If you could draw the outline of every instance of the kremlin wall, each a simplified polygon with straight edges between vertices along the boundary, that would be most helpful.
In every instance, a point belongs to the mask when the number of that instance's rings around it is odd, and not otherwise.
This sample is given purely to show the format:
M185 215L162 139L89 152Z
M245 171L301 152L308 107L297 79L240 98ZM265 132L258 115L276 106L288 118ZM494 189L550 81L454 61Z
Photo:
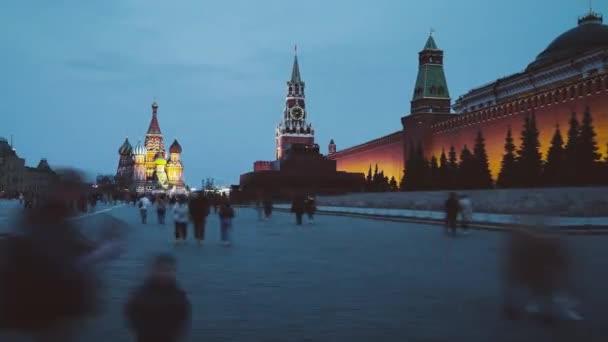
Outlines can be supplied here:
M453 145L458 155L465 144L472 150L477 132L481 131L485 139L492 175L496 180L502 158L506 133L510 127L517 146L525 116L535 114L540 134L541 150L545 158L551 138L557 126L561 130L562 136L566 137L569 119L574 111L580 123L584 109L588 106L593 117L597 142L602 156L606 156L606 146L608 142L608 26L603 24L603 16L591 12L578 20L578 25L555 39L524 71L499 79L465 94L452 103L443 69L443 51L438 48L431 34L419 56L419 72L414 92L410 114L401 118L402 130L343 150L335 150L335 145L330 146L329 159L335 160L339 171L366 173L370 166L377 165L389 177L402 178L407 154L412 146L421 144L427 157L435 156L439 158L443 150L448 151Z

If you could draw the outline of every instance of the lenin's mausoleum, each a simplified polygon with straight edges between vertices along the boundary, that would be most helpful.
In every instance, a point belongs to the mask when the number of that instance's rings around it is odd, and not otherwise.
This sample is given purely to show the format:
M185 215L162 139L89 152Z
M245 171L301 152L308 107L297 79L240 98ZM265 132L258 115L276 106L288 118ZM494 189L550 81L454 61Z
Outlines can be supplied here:
M578 19L577 26L559 36L521 72L501 78L483 86L476 88L461 96L452 104L443 68L443 51L439 49L432 34L419 55L419 70L411 103L411 113L401 118L402 129L389 135L342 150L336 150L336 144L330 143L328 158L336 161L338 170L365 174L370 166L378 165L385 175L399 180L403 177L404 167L411 147L421 145L427 157L440 156L443 149L447 153L452 145L459 152L465 144L472 149L477 132L481 131L486 140L486 146L493 178L498 174L503 153L506 133L510 127L517 142L525 117L534 113L540 134L541 151L544 158L557 124L563 134L567 131L569 120L574 112L580 121L587 105L592 113L600 151L605 157L608 140L608 26L604 25L602 15L592 12Z

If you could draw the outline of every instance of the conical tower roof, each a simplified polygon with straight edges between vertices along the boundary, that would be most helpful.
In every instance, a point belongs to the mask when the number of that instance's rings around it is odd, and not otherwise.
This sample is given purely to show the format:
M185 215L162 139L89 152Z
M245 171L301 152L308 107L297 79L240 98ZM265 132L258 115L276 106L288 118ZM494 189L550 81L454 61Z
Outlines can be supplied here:
M294 57L294 60L292 69L291 82L295 83L297 82L301 82L301 77L298 60L297 55L297 53Z
M430 34L425 45L423 50L439 50L433 36L433 34Z
M157 115L158 105L155 101L152 105L153 114L152 117L147 134L162 134L160 128L158 121Z

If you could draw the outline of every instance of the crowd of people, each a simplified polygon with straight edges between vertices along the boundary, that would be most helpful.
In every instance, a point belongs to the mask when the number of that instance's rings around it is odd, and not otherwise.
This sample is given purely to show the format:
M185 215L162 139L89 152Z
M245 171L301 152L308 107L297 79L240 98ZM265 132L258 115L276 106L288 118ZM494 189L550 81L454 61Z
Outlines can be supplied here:
M222 201L211 201L203 192L192 192L189 197L182 195L169 197L163 194L155 196L145 195L141 195L137 201L132 203L138 208L142 224L147 224L148 212L156 209L157 223L161 225L165 224L166 211L171 210L173 215L175 243L186 241L188 233L188 228L191 222L193 229L193 235L198 244L201 245L205 239L205 232L207 223L207 219L213 207L220 220L220 234L222 243L228 247L231 243L232 220L235 216L235 212L230 203L227 199Z

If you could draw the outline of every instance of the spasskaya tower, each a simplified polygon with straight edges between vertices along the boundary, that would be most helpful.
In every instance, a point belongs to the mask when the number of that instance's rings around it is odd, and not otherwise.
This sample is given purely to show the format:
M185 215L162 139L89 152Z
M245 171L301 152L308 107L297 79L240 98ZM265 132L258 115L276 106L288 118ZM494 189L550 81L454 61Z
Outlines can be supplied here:
M305 95L304 91L305 85L301 78L299 67L296 47L296 54L294 57L291 79L287 82L287 91L286 102L283 115L283 120L279 124L276 130L276 159L282 159L285 150L289 148L292 144L314 144L314 131L311 124L307 122L308 115L305 103Z

